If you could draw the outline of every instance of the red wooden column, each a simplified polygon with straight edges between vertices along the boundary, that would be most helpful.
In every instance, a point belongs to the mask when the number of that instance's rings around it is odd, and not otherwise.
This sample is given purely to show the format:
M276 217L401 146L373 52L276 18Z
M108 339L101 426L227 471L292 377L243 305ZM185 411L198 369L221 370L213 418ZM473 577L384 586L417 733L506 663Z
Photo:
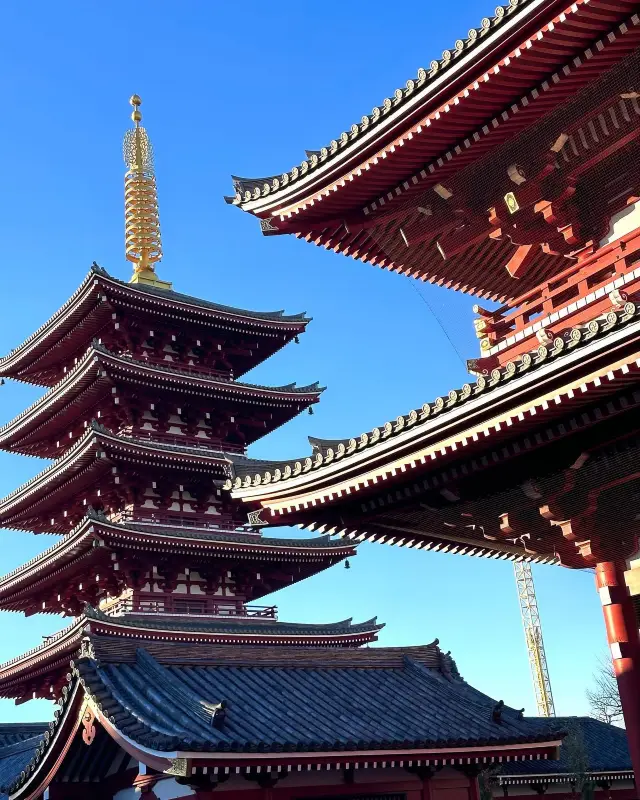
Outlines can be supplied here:
M640 641L637 622L632 602L625 583L624 574L626 567L624 562L603 562L596 565L596 584L602 603L607 635L620 695L632 764L636 778L636 786L640 786Z
M477 775L469 775L469 788L468 792L469 800L480 800L480 795L478 779Z

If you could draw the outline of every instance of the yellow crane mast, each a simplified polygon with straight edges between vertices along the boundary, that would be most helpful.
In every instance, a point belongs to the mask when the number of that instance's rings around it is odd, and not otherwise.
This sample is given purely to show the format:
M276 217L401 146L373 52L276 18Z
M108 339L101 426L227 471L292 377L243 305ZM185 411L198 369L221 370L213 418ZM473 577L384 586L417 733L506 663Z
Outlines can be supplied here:
M555 717L555 711L544 646L541 625L530 562L521 561L513 563L529 661L533 683L538 717Z

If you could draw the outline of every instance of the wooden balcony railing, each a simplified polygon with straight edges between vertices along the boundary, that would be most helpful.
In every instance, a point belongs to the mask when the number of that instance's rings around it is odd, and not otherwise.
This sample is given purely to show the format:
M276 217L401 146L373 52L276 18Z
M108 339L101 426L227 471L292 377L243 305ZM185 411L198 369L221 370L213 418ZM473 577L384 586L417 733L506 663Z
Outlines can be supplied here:
M493 312L483 312L485 326L478 325L478 336L486 336L487 344L483 346L481 358L492 357L502 365L541 343L539 332L550 331L555 336L612 310L616 305L612 299L613 293L618 292L616 296L619 305L626 295L640 297L640 228L637 228L571 265L563 272Z
M234 605L219 603L208 604L205 599L196 599L190 600L180 597L169 596L158 600L126 598L118 598L101 606L102 612L112 616L119 616L129 613L152 616L160 614L167 616L210 618L214 617L227 618L255 618L277 620L277 606L266 606L239 604Z
M216 531L235 533L251 534L257 537L261 535L254 528L227 520L203 519L203 514L189 516L183 513L157 512L152 509L139 508L134 510L124 510L107 516L110 522L121 524L129 522L145 525L162 527L198 529L209 532Z
M246 448L243 444L225 441L218 439L207 439L186 434L177 434L139 428L127 431L126 434L136 439L186 447L193 447L220 452L229 452L243 454Z

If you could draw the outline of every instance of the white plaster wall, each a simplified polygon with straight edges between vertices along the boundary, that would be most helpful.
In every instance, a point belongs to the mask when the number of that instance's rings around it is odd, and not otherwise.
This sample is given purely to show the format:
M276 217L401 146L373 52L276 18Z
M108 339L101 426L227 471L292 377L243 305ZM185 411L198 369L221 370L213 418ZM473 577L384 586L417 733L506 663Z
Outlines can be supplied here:
M601 247L606 245L620 238L626 234L640 227L640 201L636 201L612 217L608 234L600 243Z

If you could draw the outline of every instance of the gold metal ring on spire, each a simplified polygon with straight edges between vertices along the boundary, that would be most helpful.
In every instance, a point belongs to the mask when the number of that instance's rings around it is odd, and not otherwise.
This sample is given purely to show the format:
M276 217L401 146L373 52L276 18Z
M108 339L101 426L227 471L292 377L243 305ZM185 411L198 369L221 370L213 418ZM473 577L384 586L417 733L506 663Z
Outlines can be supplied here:
M126 257L134 266L134 274L131 282L152 285L162 288L170 288L172 284L159 280L156 274L154 265L163 259L156 180L153 157L153 149L145 128L140 125L142 118L140 107L142 102L140 97L134 93L129 101L133 108L131 117L135 127L125 133L123 145L124 160L128 168L125 177L125 245Z

